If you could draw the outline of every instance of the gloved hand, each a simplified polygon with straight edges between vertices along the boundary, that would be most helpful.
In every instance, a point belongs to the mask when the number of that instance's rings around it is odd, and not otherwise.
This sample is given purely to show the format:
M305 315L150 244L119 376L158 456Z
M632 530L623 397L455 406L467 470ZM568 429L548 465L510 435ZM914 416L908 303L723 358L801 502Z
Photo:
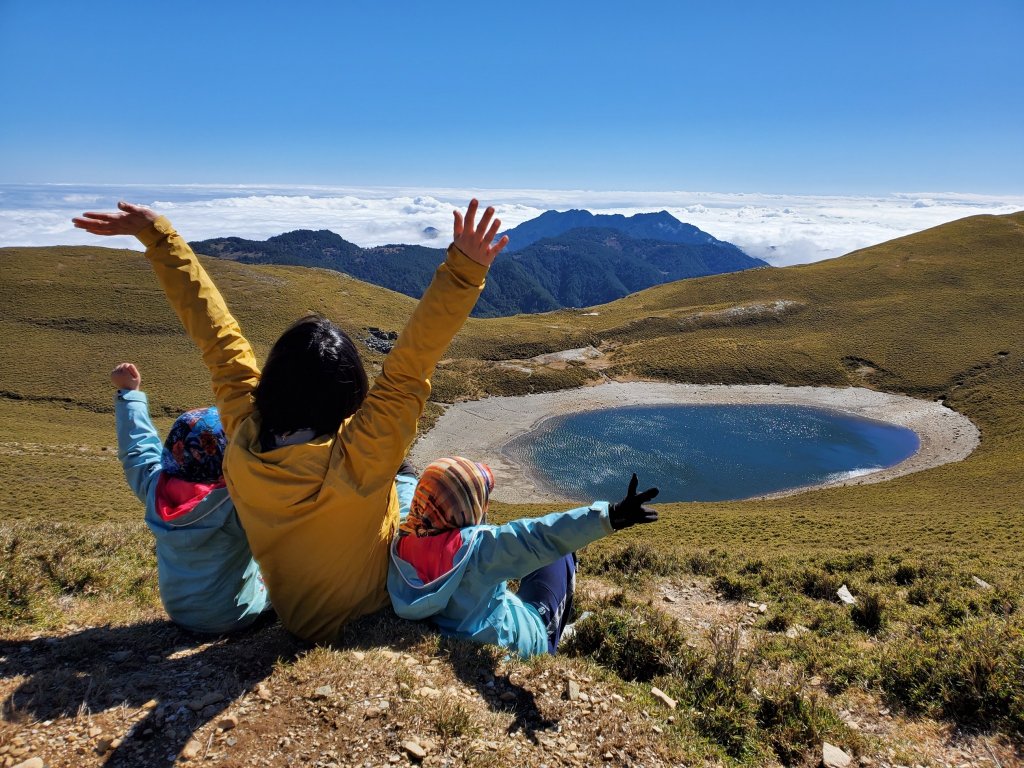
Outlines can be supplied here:
M657 512L644 504L657 496L659 492L656 487L650 488L639 494L636 493L638 482L637 474L633 473L626 496L622 501L612 504L609 509L609 516L612 527L616 530L621 530L635 525L655 522L659 519Z

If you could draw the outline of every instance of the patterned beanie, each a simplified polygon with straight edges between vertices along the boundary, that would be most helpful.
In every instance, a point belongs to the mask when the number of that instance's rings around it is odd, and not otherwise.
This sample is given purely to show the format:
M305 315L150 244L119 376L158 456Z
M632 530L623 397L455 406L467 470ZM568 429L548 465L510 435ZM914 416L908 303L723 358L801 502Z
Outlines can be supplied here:
M479 524L485 519L490 493L494 486L494 476L489 466L460 457L441 458L428 465L423 471L416 487L409 514L398 530L403 534L413 534L419 537L435 535L448 530Z
M163 447L161 462L163 471L173 477L196 483L217 483L223 480L222 462L226 444L226 439L216 407L187 411L177 418L170 431Z

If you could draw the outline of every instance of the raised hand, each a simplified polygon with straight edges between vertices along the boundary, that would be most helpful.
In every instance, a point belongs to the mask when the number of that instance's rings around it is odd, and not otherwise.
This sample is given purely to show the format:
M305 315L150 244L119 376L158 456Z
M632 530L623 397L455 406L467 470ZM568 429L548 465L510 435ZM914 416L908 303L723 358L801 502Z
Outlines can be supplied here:
M136 366L131 363L121 363L114 368L111 373L111 380L114 386L119 389L138 390L141 384L141 375Z
M159 214L147 208L122 201L118 203L119 213L86 212L80 217L72 218L74 226L96 235L106 236L119 235L136 235L147 227L158 218Z
M501 225L500 219L493 218L495 208L487 207L478 225L474 222L479 202L473 198L469 204L464 218L459 210L454 211L454 244L469 258L482 265L489 266L509 241L507 236L503 236L495 245L491 244Z
M646 524L658 521L658 513L650 507L645 507L644 504L657 496L659 492L656 487L650 488L639 494L636 493L638 484L637 474L633 473L628 489L626 497L621 501L611 505L609 509L609 516L612 527L616 530L621 530L637 524Z

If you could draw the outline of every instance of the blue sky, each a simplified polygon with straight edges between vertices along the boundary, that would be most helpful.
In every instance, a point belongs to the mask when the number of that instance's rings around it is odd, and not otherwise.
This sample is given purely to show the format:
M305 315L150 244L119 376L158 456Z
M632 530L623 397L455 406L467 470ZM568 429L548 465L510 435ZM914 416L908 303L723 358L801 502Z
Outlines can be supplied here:
M999 194L1024 192L1024 4L1018 0L958 2L523 2L502 4L301 2L54 3L41 0L0 0L0 183L297 184L616 190L686 190L856 194L934 190Z

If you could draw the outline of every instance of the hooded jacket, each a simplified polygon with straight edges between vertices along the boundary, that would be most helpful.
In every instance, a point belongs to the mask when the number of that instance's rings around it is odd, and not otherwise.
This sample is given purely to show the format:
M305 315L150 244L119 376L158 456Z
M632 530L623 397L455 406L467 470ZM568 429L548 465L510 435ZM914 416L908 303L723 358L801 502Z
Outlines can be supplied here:
M394 477L413 439L430 390L429 379L436 364L471 311L483 287L487 267L471 260L453 245L399 337L359 410L342 424L337 433L316 437L310 442L264 450L260 438L260 421L252 402L260 374L252 348L198 259L164 216L136 236L147 248L146 254L167 297L211 373L216 403L229 441L224 464L225 480L283 626L299 636L314 641L333 641L346 621L385 607L388 547L399 522Z
M520 519L501 525L476 525L410 541L408 546L400 546L405 536L396 538L392 544L388 580L388 589L395 612L405 619L430 619L444 634L481 643L498 645L516 652L523 658L548 652L548 640L544 623L536 609L508 590L505 580L523 577L612 532L607 502L601 501L588 506L535 518ZM418 574L417 564L430 572L444 571L426 584ZM414 562L423 557L436 558L432 563ZM413 563L399 555L400 549L410 555Z
M189 484L201 498L190 498L181 507L190 509L169 519L158 513L158 487L163 474L161 466L162 443L150 418L147 395L142 391L119 390L115 396L115 417L120 457L129 486L145 506L145 523L155 536L159 584L161 600L170 619L185 628L196 632L219 633L240 629L251 623L268 606L267 593L227 490L223 485L207 492L204 487Z

